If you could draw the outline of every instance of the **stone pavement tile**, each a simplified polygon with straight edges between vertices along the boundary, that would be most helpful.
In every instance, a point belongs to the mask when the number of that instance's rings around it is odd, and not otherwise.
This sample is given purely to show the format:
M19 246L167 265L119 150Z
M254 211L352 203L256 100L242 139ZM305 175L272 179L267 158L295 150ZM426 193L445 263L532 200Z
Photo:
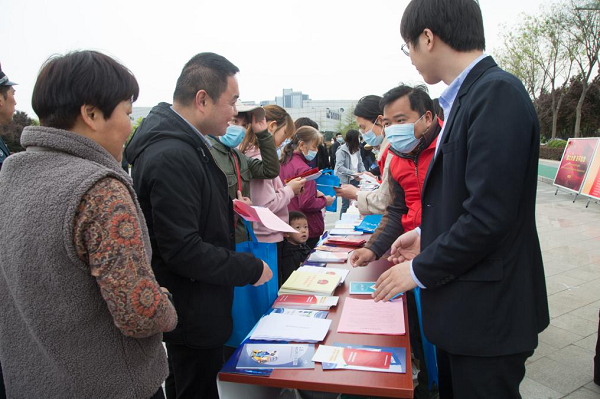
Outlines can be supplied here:
M600 248L600 238L582 239L582 234L577 234L573 235L579 239L579 240L573 243L568 243L569 247L576 248L578 248L588 250L594 250Z
M547 356L547 357L560 363L566 368L579 372L582 376L589 376L590 382L593 378L593 361L594 353L574 345L570 345Z
M593 290L578 287L559 292L548 297L551 318L553 318L587 305L596 301L598 296L598 292Z
M527 399L557 399L562 397L563 395L560 393L547 387L544 385L533 380L529 378L525 377L522 382L519 389L521 394L522 398Z
M584 387L583 387L564 397L566 399L598 399L599 395L599 394L588 389Z
M526 360L526 364L529 364L534 362L546 356L559 350L559 348L557 348L540 340L538 343L538 347L535 350L533 355Z
M600 236L600 228L596 227L594 228L592 228L583 232L582 231L582 235L590 238L599 238Z
M577 309L572 311L571 314L576 316L593 322L598 323L599 319L600 307L600 301L597 301L590 304Z
M585 386L586 388L592 391L598 393L596 394L600 394L600 386L596 384L593 381L586 385Z
M575 345L581 348L589 351L595 354L595 349L598 337L598 333L597 332L593 334L592 334L581 340L573 343L573 345Z
M564 277L568 277L579 280L583 280L582 284L596 280L600 280L600 264L589 263L590 264L572 269L564 273ZM600 299L600 281L597 281L594 286L598 289Z
M569 289L572 287L577 287L585 283L590 280L579 279L574 277L567 276L567 274L573 271L561 272L563 273L553 275L546 278L546 282L547 294L550 295ZM573 270L580 269L578 268Z
M566 271L559 265L547 264L549 263L544 262L544 273L546 277L548 277L563 273Z
M526 371L526 377L531 379L564 395L566 395L592 381L592 376L586 374L582 374L580 370L572 368L563 363L547 357L545 357L527 366Z
M556 265L562 265L565 271L569 270L592 263L595 259L594 255L594 251L585 250L581 248L571 247L567 245L562 246L543 251L543 259L545 263Z
M573 343L579 341L584 338L584 336L568 331L552 325L549 325L544 331L539 334L539 341L549 345L550 346L555 348L560 349L564 348Z
M588 320L579 317L568 313L561 316L555 318L551 320L551 325L576 334L586 337L598 331L598 323Z

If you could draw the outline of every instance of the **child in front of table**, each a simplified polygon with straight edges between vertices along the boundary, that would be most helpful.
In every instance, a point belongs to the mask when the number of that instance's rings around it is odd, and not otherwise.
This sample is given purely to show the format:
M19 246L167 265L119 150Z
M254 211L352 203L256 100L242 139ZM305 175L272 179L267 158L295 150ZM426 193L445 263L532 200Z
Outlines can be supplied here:
M282 248L282 253L279 284L280 287L289 277L306 259L311 251L311 249L306 243L309 233L308 220L304 213L296 211L290 211L289 216L289 223L298 233L286 233Z

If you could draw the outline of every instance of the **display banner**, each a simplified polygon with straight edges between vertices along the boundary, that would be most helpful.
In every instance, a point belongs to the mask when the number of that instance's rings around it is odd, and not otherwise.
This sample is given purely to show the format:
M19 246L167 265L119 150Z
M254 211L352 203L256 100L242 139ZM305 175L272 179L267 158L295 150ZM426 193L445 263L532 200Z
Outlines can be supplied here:
M600 147L597 148L593 159L590 164L588 172L581 191L581 194L586 196L600 200Z
M571 137L568 141L563 154L559 168L554 181L554 185L561 187L574 192L579 193L582 187L583 182L598 144L598 138L590 138L572 139Z

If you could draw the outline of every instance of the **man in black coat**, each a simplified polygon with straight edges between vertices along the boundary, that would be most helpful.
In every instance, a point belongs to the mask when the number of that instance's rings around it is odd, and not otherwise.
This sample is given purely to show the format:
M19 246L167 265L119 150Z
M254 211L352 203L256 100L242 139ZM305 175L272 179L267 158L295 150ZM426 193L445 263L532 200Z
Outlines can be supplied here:
M138 128L126 150L126 156L132 166L132 176L136 192L147 223L152 246L152 266L158 282L172 293L179 320L176 330L164 335L174 384L168 379L167 398L217 398L216 375L222 366L224 345L233 330L231 312L234 286L257 285L263 284L271 278L272 272L267 264L251 255L235 252L233 209L225 176L215 162L209 150L210 143L205 135L221 136L225 134L228 123L237 112L235 106L239 93L235 74L240 70L223 57L212 53L202 53L195 56L185 65L177 82L172 105L161 103L154 107ZM265 120L261 129L266 130Z
M2 70L0 65L0 125L6 125L11 123L15 111L16 101L14 96L15 92L13 86L18 83L11 82ZM0 170L4 161L10 154L9 150L0 136Z
M401 236L393 245L391 259L398 264L384 273L377 282L376 300L388 300L398 292L421 286L423 327L426 337L437 346L441 398L520 398L519 385L525 375L525 361L538 345L538 334L549 325L549 315L544 273L535 220L535 206L539 144L539 123L532 103L521 81L498 67L492 58L483 54L485 43L481 11L476 0L411 0L402 18L401 33L406 43L402 48L429 85L443 81L449 85L440 98L446 121L438 137L434 159L430 165L422 193L422 215L421 232L414 230Z
M344 139L342 133L336 133L334 139L334 141L331 145L329 149L330 165L333 165L335 168L336 158L336 153L338 148L343 144L344 144Z

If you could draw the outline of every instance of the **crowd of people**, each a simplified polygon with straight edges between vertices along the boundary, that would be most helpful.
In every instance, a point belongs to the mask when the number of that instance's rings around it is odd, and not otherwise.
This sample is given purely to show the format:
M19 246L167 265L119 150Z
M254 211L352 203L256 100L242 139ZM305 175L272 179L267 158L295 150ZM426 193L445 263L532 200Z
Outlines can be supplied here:
M0 258L0 353L1 375L9 398L165 398L181 398L218 398L216 375L231 352L224 347L233 330L232 308L234 287L268 284L276 270L279 286L303 262L324 232L324 209L337 199L321 193L314 181L298 177L313 168L333 168L343 184L335 190L342 199L341 214L354 202L362 215L381 214L383 219L365 247L352 252L350 264L366 268L372 261L388 255L392 266L377 280L374 301L387 301L406 291L412 351L420 366L415 398L520 398L519 385L525 374L525 361L537 346L538 334L550 323L542 260L535 223L535 200L540 130L535 110L521 82L498 67L486 53L481 9L475 0L411 0L401 22L402 49L428 85L444 81L449 86L435 102L424 85L393 87L381 96L372 94L362 97L353 112L359 129L335 135L328 150L315 122L304 117L295 121L281 106L245 106L239 101L238 68L221 54L198 53L185 64L175 85L172 103L161 102L150 111L124 149L131 130L130 114L140 89L134 76L123 64L97 51L78 51L50 57L41 68L31 97L41 125L25 127L21 139L25 151L11 155L0 139L0 236L4 242ZM246 224L233 212L233 200L266 207L298 232L282 234L255 223L253 229L259 242L277 245L277 264L268 264L248 253L236 252L236 244L248 239ZM0 124L10 123L16 102L14 84L0 69ZM439 382L429 384L430 357L424 356L424 337L434 345ZM367 173L382 182L375 191L359 191L358 176Z

